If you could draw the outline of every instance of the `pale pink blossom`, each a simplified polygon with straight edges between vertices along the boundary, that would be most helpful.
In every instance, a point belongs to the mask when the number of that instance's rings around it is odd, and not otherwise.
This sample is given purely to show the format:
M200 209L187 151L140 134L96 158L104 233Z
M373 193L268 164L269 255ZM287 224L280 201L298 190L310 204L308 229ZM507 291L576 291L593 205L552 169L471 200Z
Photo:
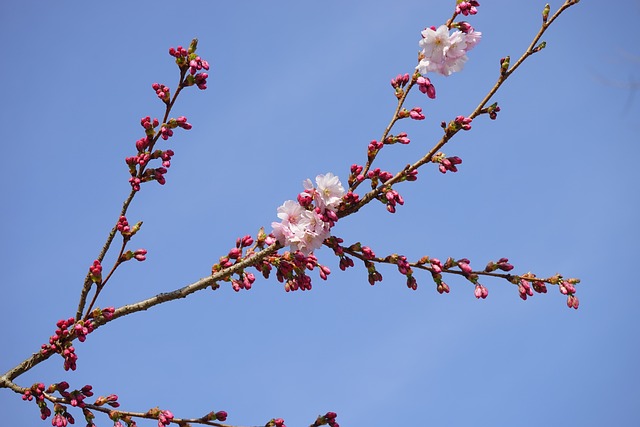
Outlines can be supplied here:
M308 178L303 183L305 191L298 196L298 201L288 200L278 208L278 217L281 221L272 223L274 237L284 246L290 246L292 251L299 251L306 255L321 247L325 239L329 237L331 228L338 217L335 212L342 201L345 191L338 177L330 173L316 176L317 189ZM310 202L315 202L315 208Z
M471 30L467 33L457 30L450 34L447 25L442 25L436 29L434 28L428 28L422 31L422 38L419 43L421 49L421 60L416 68L420 74L424 75L431 71L447 76L455 72L461 71L467 59L467 52L473 48L479 41L482 33Z

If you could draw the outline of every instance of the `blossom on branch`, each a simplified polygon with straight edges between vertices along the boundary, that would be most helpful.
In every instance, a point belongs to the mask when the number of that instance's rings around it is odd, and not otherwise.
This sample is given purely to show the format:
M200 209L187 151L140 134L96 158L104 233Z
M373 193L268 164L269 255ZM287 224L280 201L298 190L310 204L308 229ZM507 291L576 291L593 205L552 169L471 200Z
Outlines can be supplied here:
M428 28L422 31L422 38L419 43L421 49L420 56L420 62L416 68L421 75L425 75L429 72L436 72L445 76L448 76L455 72L461 71L467 59L466 53L473 48L479 41L482 33L474 31L471 26L464 26L465 31L457 30L450 34L449 29L446 25L442 25L436 29L435 27Z
M282 222L272 222L273 234L282 245L290 246L293 251L299 251L306 255L321 247L325 239L329 237L331 228L337 220L336 210L342 201L345 191L338 177L330 173L316 176L316 188L308 178L303 183L305 190L297 197L298 201L288 200L278 208L278 217Z

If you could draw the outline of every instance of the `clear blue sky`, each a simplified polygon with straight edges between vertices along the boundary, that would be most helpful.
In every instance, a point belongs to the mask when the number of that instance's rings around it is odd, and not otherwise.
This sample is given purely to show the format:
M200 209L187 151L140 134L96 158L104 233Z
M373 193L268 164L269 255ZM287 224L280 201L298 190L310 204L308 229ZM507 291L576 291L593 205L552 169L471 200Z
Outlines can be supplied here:
M635 24L640 17L638 1L605 2L582 0L547 33L547 48L518 71L496 98L503 109L497 121L479 118L471 131L458 136L444 151L464 158L459 173L442 175L433 167L422 168L419 181L397 187L407 202L394 216L374 203L333 229L348 242L363 241L381 255L400 252L415 260L423 255L471 259L474 267L506 255L520 272L581 277L579 311L569 310L557 289L521 302L515 288L485 279L490 298L478 302L469 283L451 277L451 294L438 295L428 275L418 274L419 290L410 292L393 268L383 269L384 282L371 288L361 265L343 274L328 250L317 254L334 272L327 283L316 279L312 292L286 294L279 282L259 280L250 292L234 293L228 286L118 320L77 345L79 371L65 374L60 357L52 358L16 380L20 385L67 380L76 388L90 382L98 394L118 393L123 409L144 411L157 405L185 417L201 416L212 409L229 411L229 424L263 425L272 417L284 417L290 427L310 424L318 414L335 410L342 426L428 425L555 426L634 425L640 417L639 316L635 266L638 262L640 61ZM177 73L166 49L200 38L200 54L212 64L208 91L186 91L174 112L186 115L195 128L170 140L175 155L165 186L145 185L130 210L129 221L145 220L133 246L149 249L148 261L123 266L98 305L119 306L182 286L207 275L212 265L233 246L236 238L274 222L278 205L300 192L302 179L331 171L346 181L350 164L364 162L367 142L380 136L396 104L388 79L414 68L420 29L446 21L454 1L196 2L24 2L0 3L3 144L0 281L3 291L0 319L6 330L0 350L0 372L4 372L46 343L58 319L74 314L81 282L113 224L129 188L125 156L132 155L142 116L162 114L150 84L160 81L174 89ZM484 35L462 74L433 78L439 96L434 102L416 92L407 105L423 107L428 119L399 125L412 138L412 145L386 148L379 166L393 170L420 157L440 135L439 122L471 111L495 80L500 56L518 57L538 28L543 2L484 1L472 23ZM37 407L6 390L0 390L3 424L40 426Z

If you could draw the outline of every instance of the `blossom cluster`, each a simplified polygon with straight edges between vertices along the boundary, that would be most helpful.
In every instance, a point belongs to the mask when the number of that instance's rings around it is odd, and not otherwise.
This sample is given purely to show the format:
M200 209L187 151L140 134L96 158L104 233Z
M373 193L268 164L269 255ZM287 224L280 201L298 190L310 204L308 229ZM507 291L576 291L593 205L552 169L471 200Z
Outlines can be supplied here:
M57 328L55 332L49 339L49 344L42 344L40 352L44 355L53 352L61 354L64 359L64 369L67 371L76 369L77 356L72 341L74 333L80 342L86 341L86 336L94 330L96 326L96 321L100 322L111 319L115 311L114 307L108 307L104 309L96 309L90 313L87 319L77 321L73 318L59 320L56 324Z
M481 33L476 31L467 23L458 23L456 30L451 33L449 27L442 25L438 28L432 27L422 31L422 38L419 43L421 50L419 57L420 61L416 68L421 75L425 75L429 72L435 72L443 75L448 76L455 72L461 71L467 59L467 52L473 48L480 41ZM426 88L424 93L427 93Z
M314 187L310 179L304 181L304 191L298 195L297 201L287 200L278 209L278 216L281 221L272 223L273 234L282 245L291 247L292 251L299 251L306 255L321 247L325 239L329 237L330 229L338 219L336 212L338 207L342 201L345 191L338 177L330 173L316 176L316 187Z

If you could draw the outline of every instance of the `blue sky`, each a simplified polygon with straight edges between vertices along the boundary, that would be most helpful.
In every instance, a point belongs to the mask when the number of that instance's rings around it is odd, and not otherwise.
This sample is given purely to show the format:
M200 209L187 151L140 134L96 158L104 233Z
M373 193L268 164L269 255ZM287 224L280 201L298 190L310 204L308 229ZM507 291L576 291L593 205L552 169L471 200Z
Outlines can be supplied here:
M640 60L633 23L640 17L640 3L631 0L612 3L583 1L568 11L546 35L547 48L529 60L496 96L502 110L496 122L480 117L444 150L463 159L459 173L442 175L433 166L421 169L419 181L397 187L407 202L394 216L375 203L337 224L334 231L348 242L362 241L381 255L399 252L414 260L424 255L471 259L473 267L507 256L520 272L581 277L579 311L569 310L556 288L523 303L515 288L485 279L490 298L478 302L469 283L451 277L451 294L440 296L428 276L418 274L419 290L410 292L393 268L381 269L386 280L372 288L361 265L343 274L327 249L317 254L333 271L328 282L315 281L312 292L285 293L277 280L259 280L250 292L235 293L227 286L115 321L77 346L79 371L65 374L60 358L52 358L16 380L22 386L68 380L75 388L90 383L98 394L118 393L124 410L144 411L155 406L171 409L177 416L193 417L224 408L233 425L263 425L272 417L284 417L289 427L310 424L318 414L335 410L341 426L426 425L631 425L639 419L640 378L635 269L639 252L638 132ZM122 266L98 305L122 306L203 278L238 238L276 220L276 207L297 195L304 179L331 171L346 181L350 164L364 162L367 142L380 136L396 105L389 79L414 68L420 29L446 21L454 1L380 2L120 2L3 2L0 6L0 30L5 50L0 72L3 89L3 145L0 281L5 289L0 321L8 331L0 348L0 371L5 372L47 342L57 320L74 314L81 282L115 220L129 188L125 157L131 155L140 133L139 118L162 113L150 84L160 82L173 88L178 74L166 49L200 38L199 53L212 64L208 91L187 91L173 112L186 115L195 128L169 140L175 155L165 186L145 185L129 211L129 222L145 221L132 246L149 249L147 262ZM538 29L543 2L485 1L470 22L484 35L461 74L433 79L439 97L434 101L414 93L407 105L423 107L427 120L400 124L396 131L408 131L412 144L384 149L378 166L392 171L422 156L440 136L439 122L472 111L497 77L499 57L518 56ZM0 389L0 405L6 425L40 425L37 408Z

